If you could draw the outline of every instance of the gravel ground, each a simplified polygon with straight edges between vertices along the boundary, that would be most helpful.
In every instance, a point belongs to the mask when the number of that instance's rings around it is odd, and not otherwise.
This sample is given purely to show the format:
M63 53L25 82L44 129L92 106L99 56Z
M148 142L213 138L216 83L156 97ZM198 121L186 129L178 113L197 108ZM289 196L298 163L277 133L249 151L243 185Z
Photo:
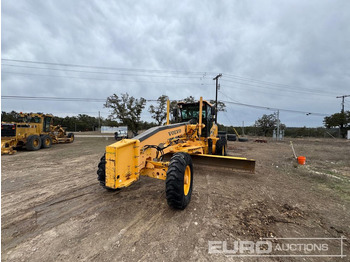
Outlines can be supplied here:
M294 139L293 143L298 154L306 156L306 165L299 167L293 159L289 141L276 143L270 141L266 144L254 143L252 139L247 143L229 142L228 155L243 156L256 159L256 174L250 174L224 169L200 166L194 166L194 189L191 202L184 211L171 210L166 203L164 181L143 177L138 182L127 188L116 192L109 192L100 187L96 178L97 165L106 145L114 142L112 138L87 138L77 137L73 144L59 144L47 149L34 152L20 151L13 155L4 155L1 160L2 170L1 214L2 220L2 261L186 261L234 261L238 259L219 254L209 254L208 241L227 241L244 240L257 241L262 238L271 237L274 243L281 243L280 238L302 237L337 238L344 236L343 251L347 258L306 258L306 261L346 261L350 254L350 156L350 145L348 141L325 139ZM301 258L262 257L258 261L301 261ZM340 254L340 242L332 241L329 245L329 252ZM238 261L257 261L257 258L241 257Z

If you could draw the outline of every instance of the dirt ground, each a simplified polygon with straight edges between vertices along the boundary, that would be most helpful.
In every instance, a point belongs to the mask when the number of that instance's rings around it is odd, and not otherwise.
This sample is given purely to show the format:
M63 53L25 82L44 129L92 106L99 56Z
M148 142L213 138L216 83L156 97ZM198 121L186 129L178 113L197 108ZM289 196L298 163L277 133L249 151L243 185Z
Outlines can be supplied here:
M116 192L108 192L99 186L96 173L97 165L106 145L115 142L110 138L79 138L72 144L55 145L49 149L33 152L21 151L14 155L4 155L1 161L2 171L1 242L2 261L212 261L349 261L350 251L350 141L325 139L292 139L298 155L306 156L306 166L296 166L288 140L278 143L270 141L266 144L255 143L252 139L247 143L229 142L228 155L243 156L256 159L256 174L198 166L194 166L194 186L191 203L184 211L171 210L166 203L164 181L143 177L134 185ZM208 254L208 241L222 241L247 240L256 241L267 236L278 242L280 238L338 238L345 236L343 253L348 257L342 258L244 257L228 257L223 254ZM336 250L338 243L332 243L329 248Z

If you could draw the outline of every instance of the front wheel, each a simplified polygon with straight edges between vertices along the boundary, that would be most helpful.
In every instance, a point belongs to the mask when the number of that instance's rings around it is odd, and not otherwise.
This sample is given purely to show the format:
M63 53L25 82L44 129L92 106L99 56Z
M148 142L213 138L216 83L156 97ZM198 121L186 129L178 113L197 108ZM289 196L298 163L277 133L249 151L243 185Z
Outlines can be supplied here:
M167 173L166 182L166 196L168 205L173 208L178 209L185 209L189 203L191 198L193 182L193 167L192 160L190 155L186 153L181 152L173 155L170 161Z
M105 176L106 178L105 169L106 162L105 157L105 153L101 158L99 163L98 166L97 175L98 175L97 179L99 182L101 186L105 188Z
M226 151L227 143L226 139L222 138L221 137L218 141L217 139L215 153L217 155L225 156L226 155Z
M105 153L101 158L99 163L98 166L97 175L98 175L97 179L102 187L106 189L107 191L111 191L113 192L118 190L120 189L112 189L105 186L106 172L106 160Z

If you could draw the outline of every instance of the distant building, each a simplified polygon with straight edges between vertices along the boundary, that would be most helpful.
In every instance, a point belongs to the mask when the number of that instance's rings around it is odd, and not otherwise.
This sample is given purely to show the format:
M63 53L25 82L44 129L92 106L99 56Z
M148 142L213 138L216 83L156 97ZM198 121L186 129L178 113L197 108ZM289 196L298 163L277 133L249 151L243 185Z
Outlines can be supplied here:
M112 127L110 126L101 126L101 133L116 133L117 131L118 135L118 136L122 137L124 136L126 137L128 133L128 129L127 126Z

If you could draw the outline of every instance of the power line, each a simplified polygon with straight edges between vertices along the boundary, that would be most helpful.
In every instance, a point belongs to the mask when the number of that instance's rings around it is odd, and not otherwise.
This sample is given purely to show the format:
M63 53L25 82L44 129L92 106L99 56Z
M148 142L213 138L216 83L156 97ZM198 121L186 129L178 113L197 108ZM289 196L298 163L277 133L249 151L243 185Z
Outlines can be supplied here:
M127 76L147 77L170 78L191 78L196 79L200 78L202 81L203 77L195 76L187 76L165 75L160 75L130 74L110 72L94 71L75 70L71 69L60 68L38 67L18 65L8 64L2 64L3 66L7 66L23 68L37 69L41 70L62 71L68 72L85 73L112 75ZM297 93L304 93L309 94L311 91L315 95L320 95L314 93L315 91L330 94L330 93L322 91L303 88L302 89L310 92L306 92L301 90L296 90L296 88L292 86L263 81L259 80L255 80L239 77L235 77L239 79L237 80L252 82L250 81L265 83L272 84L278 87L273 87L257 85L239 82L231 80L223 80L223 81L241 84L250 86L255 87L260 87L268 89L277 90L288 92ZM294 90L289 90L278 88L279 87L292 87ZM24 72L10 72L13 73L19 73L24 74ZM223 76L226 77L228 76Z
M98 111L78 111L62 112L54 111L50 111L51 114L96 114L97 116L98 112ZM109 114L109 112L100 111L101 113L105 114ZM13 110L3 109L3 111L11 111ZM38 112L42 112L41 110L37 110Z
M221 102L243 106L259 109L262 109L274 111L280 110L281 111L295 113L299 113L308 115L321 116L328 116L328 114L321 113L317 113L302 111L286 109L277 108L265 106L260 106L243 103L238 102L228 101L221 100ZM231 98L223 93L224 92L218 91L222 94L231 100Z
M328 116L328 114L319 113L315 113L311 112L301 111L286 109L276 108L272 107L260 106L253 105L241 103L231 102L233 101L227 101L221 100L221 102L238 105L250 107L258 109L265 109L273 111L281 110L280 111L295 113L299 113L308 115L321 116Z
M253 87L258 88L268 89L275 90L282 92L297 93L310 94L314 95L325 96L329 97L333 94L330 93L326 94L316 93L312 91L292 90L285 89L281 89L276 87L272 87L259 85L251 84L242 82L226 80L224 79L221 81L226 82L236 83L239 84ZM235 88L237 88L236 86Z
M292 88L297 91L296 89L306 90L312 92L324 92L324 90L307 88L288 84L277 83L273 82L260 80L252 78L243 77L241 76L237 76L229 74L225 74L225 76L223 77L236 80L238 80L251 82L255 82L263 84L267 84L270 86L272 85L278 87L287 87Z
M231 120L228 116L228 113L226 112L222 112L228 121L231 125L232 127L233 125L233 124Z
M14 96L8 95L10 96L4 96L0 97L3 99L32 100L60 101L61 103L62 101L71 102L105 102L106 100L107 99L99 98L79 98L57 97L49 97L27 96ZM230 99L230 101L220 100L218 101L226 103L238 105L245 106L258 109L262 109L275 111L278 110L287 112L298 113L306 114L308 115L327 116L327 114L319 113L315 113L303 111L294 110L277 108L264 106L260 106L243 103L237 102L225 94L221 91L217 91L219 92L229 99ZM146 99L146 102L157 102L157 100L155 99Z
M203 72L181 71L164 70L144 69L121 68L113 67L105 67L99 66L83 65L64 63L58 63L39 61L12 59L2 58L3 61L8 61L13 62L56 66L67 67L90 68L106 70L112 70L132 72L141 72L162 73L166 72L171 74L175 74L198 75L196 76L188 76L184 77L178 76L165 76L143 75L135 75L138 76L161 77L188 78L196 78L200 77L201 81L207 74L217 74L212 72ZM324 94L332 94L321 90L319 90L302 87L297 87L286 84L277 83L268 81L259 80L254 78L246 77L225 73L223 78L228 78L236 81L232 81L224 79L223 81L226 81L254 87L260 87L264 88L277 90L294 93L299 93L310 94L310 92L315 95L327 96ZM57 70L88 73L114 74L113 73L99 72L92 72L67 69L49 68L38 68L20 65L11 65L9 66L25 67L39 69L45 69L59 71ZM239 82L236 80L260 83L264 85L268 83L269 87ZM116 80L84 78L80 77L82 79L96 80L117 81L123 81L119 79ZM62 76L44 75L40 75L43 76L61 77L74 78L78 78L71 76ZM286 87L293 88L292 90L288 90L277 88L279 87ZM195 83L179 83L182 84L197 84ZM271 85L275 86L276 88L271 87ZM202 83L200 85L208 85ZM319 92L325 93L321 95ZM127 81L130 82L137 82L135 81ZM15 71L10 73L16 73ZM117 75L123 75L122 73ZM152 83L158 83L157 81Z
M82 102L105 102L106 100L107 99L89 98L77 98L59 97L45 97L27 96L5 96L7 95L0 97L3 99L25 100L40 100L53 101L57 101Z
M100 98L79 98L59 97L48 97L28 96L20 96L4 95L6 96L2 96L1 99L23 100L32 100L47 101L51 101L70 102L106 102L106 99ZM158 100L150 99L146 99L146 102L155 102Z
M38 67L28 66L16 65L10 64L2 64L3 66L7 66L25 68L35 69L44 70L63 71L70 72L86 73L101 74L114 75L127 76L131 76L150 77L154 77L167 78L165 77L174 78L193 78L197 79L200 77L198 76L186 76L166 75L154 75L134 74L129 74L112 72L92 71L77 70L61 68Z
M157 84L176 85L194 85L209 86L212 84L202 83L197 83L175 82L165 82L155 81L137 80L115 79L100 78L88 77L75 76L59 75L37 74L19 72L7 71L3 71L3 73L15 74L20 75L36 76L43 77L52 77L61 78L80 79L88 80L105 81L120 82L143 83ZM253 85L245 83L232 81L223 80L223 81L236 83L253 87L261 88L272 89L274 90L275 88ZM316 95L329 97L329 95L321 94L317 94L306 92L290 90L284 90L282 91L288 92L295 93L299 92L300 93ZM259 90L255 90L258 92L267 94L271 95L271 93L264 92ZM283 96L280 94L273 94L279 96ZM235 87L233 88L238 88L243 89L242 87ZM227 86L232 88L234 87L232 86ZM88 72L86 71L80 71L83 72ZM158 77L162 77L164 76L160 76Z
M20 75L25 75L38 76L49 77L68 78L77 79L81 79L94 80L103 81L122 82L127 82L142 83L161 84L180 85L186 84L187 85L209 85L211 84L199 83L194 83L174 82L159 82L151 81L135 80L115 79L96 78L88 77L84 77L66 76L54 75L36 74L24 73L8 71L3 71L3 73L15 74Z
M206 73L207 72L201 72L181 71L162 70L146 69L137 69L125 68L109 67L95 66L87 65L83 65L64 63L57 63L49 62L37 61L27 60L11 59L3 58L0 60L6 61L17 62L35 64L40 64L51 65L69 67L91 68L98 69L118 70L119 71L127 71L148 72L154 72L158 73L161 72L165 72L177 74L193 74L202 75Z

